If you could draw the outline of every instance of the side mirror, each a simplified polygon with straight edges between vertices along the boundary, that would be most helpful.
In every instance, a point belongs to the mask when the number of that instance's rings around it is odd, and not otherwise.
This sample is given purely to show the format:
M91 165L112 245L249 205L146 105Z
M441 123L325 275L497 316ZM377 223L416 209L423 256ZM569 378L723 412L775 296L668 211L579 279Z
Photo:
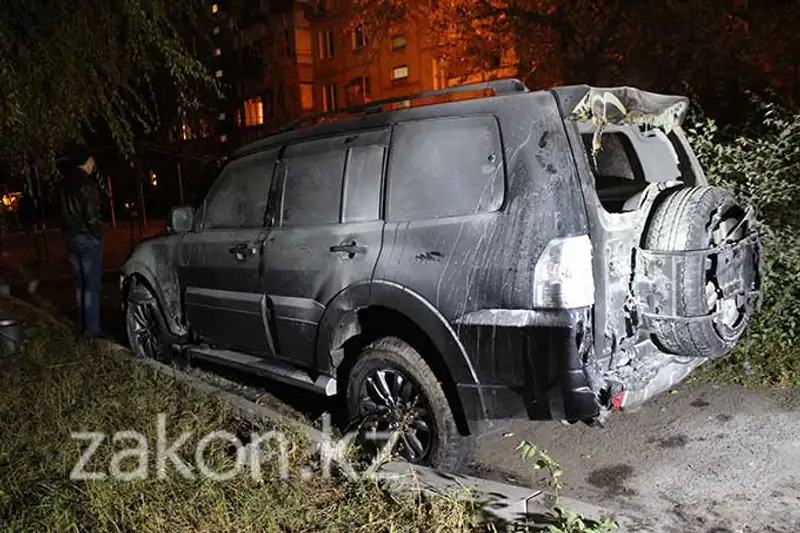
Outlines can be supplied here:
M190 206L181 206L179 207L173 207L169 213L167 231L173 233L185 233L190 231L194 228L195 216L195 208Z

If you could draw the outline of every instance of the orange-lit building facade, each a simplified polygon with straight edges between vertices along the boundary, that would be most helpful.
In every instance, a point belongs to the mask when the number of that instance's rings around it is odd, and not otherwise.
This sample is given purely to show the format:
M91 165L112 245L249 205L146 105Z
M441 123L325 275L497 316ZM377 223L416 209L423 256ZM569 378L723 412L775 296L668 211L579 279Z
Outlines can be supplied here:
M499 68L490 72L456 74L448 71L441 58L443 52L432 43L429 29L419 24L409 23L395 31L376 48L367 42L362 31L350 28L352 13L349 0L311 0L307 14L314 37L313 48L314 70L314 111L322 112L379 99L390 98L476 81L514 76L517 72L513 54L508 54Z
M214 144L213 152L228 153L239 146L262 137L282 124L302 115L329 111L376 100L443 88L463 83L512 76L515 72L513 53L504 59L504 66L490 72L472 73L448 73L441 59L442 52L431 41L427 27L410 23L398 29L377 47L367 42L364 32L350 27L353 14L349 0L209 0L212 25L209 40L210 50L197 50L209 53L212 73L223 84L225 95L216 107L203 109L173 126L170 137L172 141L185 141L197 147Z
M306 2L294 0L239 1L238 9L229 15L235 21L232 32L231 49L232 61L227 62L231 71L227 81L231 90L233 144L240 145L262 137L270 131L301 114L313 111L313 77L312 34L310 23L305 19Z

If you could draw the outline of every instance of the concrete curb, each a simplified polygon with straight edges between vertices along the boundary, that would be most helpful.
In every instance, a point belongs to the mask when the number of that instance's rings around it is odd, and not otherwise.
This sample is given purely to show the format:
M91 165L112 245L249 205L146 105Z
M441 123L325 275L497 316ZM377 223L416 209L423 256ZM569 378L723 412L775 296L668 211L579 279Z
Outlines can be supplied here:
M610 511L581 501L560 497L538 490L456 474L443 472L402 462L389 462L379 469L384 473L392 475L390 482L397 491L421 490L458 497L471 497L480 502L482 510L494 521L511 526L543 525L550 516L556 503L578 512L584 517L596 520L609 516L616 518L619 527L613 531L623 533L627 530L617 517ZM173 367L154 360L138 358L126 347L114 342L107 342L113 351L122 354L150 367L160 373L188 386L204 395L222 400L232 414L253 424L268 422L275 424L291 425L302 430L315 446L319 446L328 441L328 437L322 432L306 424L232 393ZM71 327L48 311L9 295L4 295L8 300L36 311L63 328Z

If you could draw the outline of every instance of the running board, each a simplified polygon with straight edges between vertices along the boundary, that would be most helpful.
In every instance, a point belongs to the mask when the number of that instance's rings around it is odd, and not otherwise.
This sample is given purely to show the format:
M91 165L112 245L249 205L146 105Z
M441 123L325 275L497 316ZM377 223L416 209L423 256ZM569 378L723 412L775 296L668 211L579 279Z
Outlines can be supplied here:
M264 376L286 384L297 386L329 397L337 395L337 380L328 376L320 375L315 380L305 371L289 368L265 361L263 358L233 351L198 347L186 347L186 352L192 356L202 359L219 363L230 367Z

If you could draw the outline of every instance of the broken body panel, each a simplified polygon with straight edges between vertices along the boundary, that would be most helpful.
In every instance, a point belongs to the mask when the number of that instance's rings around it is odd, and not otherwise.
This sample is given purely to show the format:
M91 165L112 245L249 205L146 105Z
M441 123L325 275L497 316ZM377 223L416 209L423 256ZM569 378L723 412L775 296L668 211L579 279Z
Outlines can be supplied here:
M714 273L716 287L726 298L738 292L745 294L744 306L748 315L761 304L761 246L754 222L746 216L748 230L743 239L712 248L684 251L647 250L642 246L656 205L677 188L708 186L707 180L681 128L687 108L686 98L658 95L630 88L601 89L582 87L556 89L573 147L585 202L593 245L596 292L594 353L600 368L606 408L633 409L677 384L707 359L667 352L655 342L653 334L668 324L678 321L712 321L719 318L719 313L696 316L682 316L674 302L683 295L677 293L677 282L689 262L712 262L726 267ZM603 150L602 134L621 133L629 142L624 158L637 158L641 164L639 190L627 191L631 197L622 204L602 201L596 152ZM719 345L708 357L720 356L733 347L738 336Z

